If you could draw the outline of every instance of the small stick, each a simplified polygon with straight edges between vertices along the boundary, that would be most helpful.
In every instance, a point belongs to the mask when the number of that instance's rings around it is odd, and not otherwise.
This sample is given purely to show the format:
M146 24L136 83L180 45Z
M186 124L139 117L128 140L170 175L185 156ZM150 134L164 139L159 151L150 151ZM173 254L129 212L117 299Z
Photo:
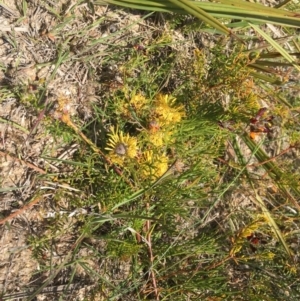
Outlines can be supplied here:
M146 223L146 229L147 233L146 238L148 247L149 247L148 249L151 265L153 265L154 258L152 249L151 238L151 232L150 230L151 224L150 220L147 220ZM155 296L156 296L156 300L159 300L159 291L158 293L157 283L154 271L153 270L151 266L150 271L150 273L154 290ZM146 206L147 209L149 209L149 203L147 203Z
M47 174L45 173L47 172L42 169L38 167L31 163L25 161L16 157L6 153L2 151L0 151L0 155L6 158L8 158L12 160L17 161L21 163L26 165L28 167L32 169L33 169L41 174Z
M30 208L34 205L38 203L42 198L42 197L38 196L40 197L37 197L31 202L23 206L23 207L9 215L9 216L1 220L0 221L0 225L3 224L9 220L13 219L15 216L19 215L26 210Z
M254 167L262 165L264 165L264 164L274 160L279 157L286 153L291 149L295 147L293 146L289 146L288 148L280 152L278 155L274 156L271 158L262 162L257 163L253 164L250 164L246 166L248 167Z

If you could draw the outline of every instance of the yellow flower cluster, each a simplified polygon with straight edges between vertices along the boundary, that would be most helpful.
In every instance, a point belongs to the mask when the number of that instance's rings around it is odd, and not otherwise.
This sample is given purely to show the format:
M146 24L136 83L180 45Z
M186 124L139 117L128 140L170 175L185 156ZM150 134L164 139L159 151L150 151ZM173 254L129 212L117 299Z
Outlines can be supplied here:
M151 180L155 180L161 176L167 171L168 167L168 157L164 154L158 155L160 154L154 154L153 151L149 150L143 153L140 163L141 169L141 174L143 178L147 178Z
M131 99L130 101L130 105L138 111L144 108L145 106L148 102L147 100L143 95L139 94L135 94Z
M168 170L168 158L165 153L165 149L169 142L174 141L172 135L175 131L175 127L185 116L184 108L182 105L176 106L175 101L176 99L169 95L158 94L151 106L151 101L147 99L139 93L132 96L128 104L124 105L123 110L123 114L130 116L133 110L137 117L144 121L148 125L148 129L144 129L137 137L132 137L128 134L125 134L117 128L110 128L109 140L106 148L109 152L109 157L112 163L122 166L127 162L131 160L136 159L139 164L135 166L141 178L146 179L154 180L162 176ZM138 138L141 137L139 144L141 146L138 152Z
M130 112L134 110L135 114L140 115L147 106L147 105L149 102L142 94L138 93L133 95L130 100L129 103L122 103L122 108L120 108L120 110L124 116L130 117L132 113Z
M155 99L154 104L154 109L152 114L152 119L149 124L149 131L148 135L150 143L156 147L160 147L165 145L172 141L172 134L174 130L174 126L182 120L185 115L184 108L182 105L178 106L174 105L176 99L169 95L158 94Z
M181 120L185 115L184 109L182 105L180 106L175 107L174 104L176 99L169 95L166 95L158 94L156 98L154 111L161 126L170 125L174 125L179 122L181 121Z

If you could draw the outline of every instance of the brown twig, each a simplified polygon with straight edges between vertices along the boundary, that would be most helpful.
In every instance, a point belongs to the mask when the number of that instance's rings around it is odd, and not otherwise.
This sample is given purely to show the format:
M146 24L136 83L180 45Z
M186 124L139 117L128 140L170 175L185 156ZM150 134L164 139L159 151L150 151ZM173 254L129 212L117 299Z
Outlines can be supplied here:
M2 151L0 151L0 155L6 158L8 158L12 160L17 161L21 163L26 165L28 167L40 173L41 174L46 174L46 171L38 167L33 164L18 158L12 155L6 153Z
M282 151L277 155L272 157L267 160L257 163L249 164L245 166L247 167L257 167L265 164L271 161L273 161L277 158L288 152L291 149L295 147L293 146L289 146L289 147ZM226 160L225 160L221 158L217 158L217 160L224 164L230 165L229 164Z
M274 156L271 158L262 162L251 164L247 165L247 167L255 167L266 164L267 163L274 160L279 157L286 153L291 149L295 147L293 146L289 146L288 148L280 152L278 155Z
M1 220L0 221L0 225L3 224L9 220L10 220L19 215L26 210L30 208L34 205L38 203L42 198L43 197L39 196L34 199L34 200L27 204L23 206L23 207L9 215L9 216Z
M150 231L151 226L151 222L152 221L148 220L146 222L146 239L148 247L148 251L150 259L151 266L150 269L150 273L151 277L156 300L159 300L159 294L157 286L157 283L154 271L152 267L154 259L152 248L151 239L151 229ZM148 202L146 206L148 210L149 208L149 204Z
M44 106L45 108L41 110L30 131L29 136L33 135L37 129L39 125L42 121L45 115L47 108L49 105L49 98L47 97L45 101Z

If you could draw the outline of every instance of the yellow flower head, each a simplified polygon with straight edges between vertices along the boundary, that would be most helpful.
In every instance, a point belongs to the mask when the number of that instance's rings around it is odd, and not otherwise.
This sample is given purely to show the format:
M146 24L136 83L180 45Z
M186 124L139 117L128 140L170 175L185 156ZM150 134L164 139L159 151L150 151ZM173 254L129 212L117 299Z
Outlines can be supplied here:
M162 131L152 132L150 130L148 138L151 144L152 144L157 147L159 147L163 146L164 134Z
M168 129L152 130L151 128L147 133L147 139L153 146L158 147L166 146L167 144L172 143L174 142L174 138L172 136L172 130Z
M148 101L147 100L144 96L140 94L137 94L133 96L130 101L130 105L134 107L137 111L141 110L146 105Z
M116 164L123 165L124 161L127 159L132 159L136 156L137 152L137 139L134 137L129 136L129 134L125 134L117 129L116 130L112 127L110 128L111 132L109 135L109 140L105 149L109 151L109 156L112 162Z
M157 154L153 154L153 151L149 150L150 151L145 151L142 156L141 165L140 163L141 169L141 174L143 178L147 178L151 180L154 180L160 177L167 171L168 167L168 158L167 156L163 154L161 155Z
M143 111L148 102L148 101L143 95L139 93L132 96L129 102L130 103L127 103L123 102L120 106L120 111L127 117L131 117L132 113L131 111L133 110L137 115Z
M170 106L174 105L174 104L176 100L173 96L169 95L164 95L160 93L158 95L157 93L155 100L156 100L156 104L164 106Z
M169 95L166 95L158 94L156 98L155 105L155 113L158 117L160 124L164 125L175 124L181 121L181 119L185 116L184 107L181 105L176 107L174 106L175 98Z

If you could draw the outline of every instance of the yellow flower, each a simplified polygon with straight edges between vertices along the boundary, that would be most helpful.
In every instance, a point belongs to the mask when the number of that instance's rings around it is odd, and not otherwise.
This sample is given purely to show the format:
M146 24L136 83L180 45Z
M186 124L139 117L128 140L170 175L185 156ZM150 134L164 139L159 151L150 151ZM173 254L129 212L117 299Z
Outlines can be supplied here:
M157 104L163 105L166 106L172 106L176 100L175 98L170 95L164 95L160 93L159 94L155 96L157 97L155 99Z
M123 165L125 160L128 159L132 159L136 156L137 152L137 139L134 137L129 136L129 134L125 134L117 129L116 130L112 127L110 128L111 132L109 135L109 140L105 149L109 151L109 156L112 162L116 164Z
M172 143L174 142L174 138L172 136L172 131L169 129L162 129L155 131L154 131L150 129L147 133L146 139L153 145L156 147L166 146L167 144Z
M141 169L141 174L143 178L147 178L151 180L154 180L160 177L167 171L168 167L168 157L164 154L161 155L157 154L153 154L153 151L149 150L150 151L145 151L142 156L142 159L140 163Z
M137 94L133 96L130 101L130 105L134 107L137 111L141 110L147 103L148 102L146 98L142 95L141 94Z
M152 132L150 130L149 134L148 139L149 137L150 144L151 142L154 146L159 147L163 146L164 134L162 131Z
M156 96L155 107L155 113L161 125L166 125L173 124L173 125L181 121L181 119L185 116L184 107L180 105L176 107L174 106L175 98L169 95L165 95L159 94Z
M132 96L129 102L130 103L125 103L125 101L121 102L119 107L120 107L119 111L123 113L125 116L130 118L132 114L132 110L133 111L138 115L144 109L148 102L148 101L143 95L139 93Z

